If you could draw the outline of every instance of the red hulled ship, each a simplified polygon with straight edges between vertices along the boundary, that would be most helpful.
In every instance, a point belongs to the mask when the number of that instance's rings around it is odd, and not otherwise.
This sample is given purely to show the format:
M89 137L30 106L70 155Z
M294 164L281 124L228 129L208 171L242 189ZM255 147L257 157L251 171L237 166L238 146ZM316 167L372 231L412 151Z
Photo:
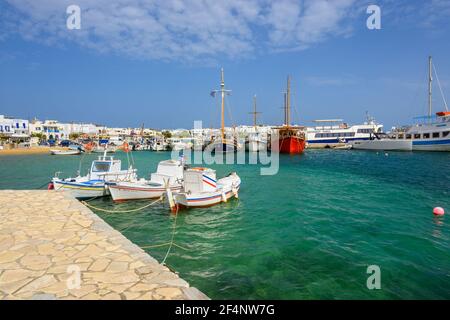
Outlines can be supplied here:
M282 153L299 154L303 152L305 148L305 136L304 127L290 125L290 76L287 79L287 90L284 96L285 123L282 127L277 128L278 132L279 144L279 152Z

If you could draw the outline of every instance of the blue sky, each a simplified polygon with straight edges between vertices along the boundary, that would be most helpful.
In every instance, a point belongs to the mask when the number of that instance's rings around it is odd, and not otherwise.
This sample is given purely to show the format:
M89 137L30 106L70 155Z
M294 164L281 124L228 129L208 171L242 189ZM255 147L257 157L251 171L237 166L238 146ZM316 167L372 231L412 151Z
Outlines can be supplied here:
M257 94L258 107L262 113L260 121L265 124L279 124L283 121L282 94L288 73L292 76L293 104L295 111L292 116L295 123L310 124L310 120L321 118L342 118L351 123L362 122L367 110L388 128L394 125L411 123L413 116L425 114L427 109L427 56L432 54L445 95L450 98L450 0L419 1L301 0L296 1L236 0L223 2L195 0L144 1L132 0L99 1L76 0L3 0L0 4L0 114L18 117L101 123L110 126L120 126L166 128L193 127L193 120L203 120L204 126L219 126L219 101L208 94L219 85L220 67L224 67L226 84L233 92L228 100L227 125L251 124L252 95ZM70 3L81 6L81 30L67 30L65 9ZM368 4L378 4L381 9L381 30L367 30L366 24ZM433 87L435 112L443 106L438 87Z

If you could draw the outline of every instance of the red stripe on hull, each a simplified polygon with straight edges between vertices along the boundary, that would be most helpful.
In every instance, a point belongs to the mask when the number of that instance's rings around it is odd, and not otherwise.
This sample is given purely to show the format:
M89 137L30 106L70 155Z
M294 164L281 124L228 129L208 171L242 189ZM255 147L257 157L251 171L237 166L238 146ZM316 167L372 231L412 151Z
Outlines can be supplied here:
M279 140L279 152L282 153L299 154L303 152L305 147L305 140L297 137L288 137Z

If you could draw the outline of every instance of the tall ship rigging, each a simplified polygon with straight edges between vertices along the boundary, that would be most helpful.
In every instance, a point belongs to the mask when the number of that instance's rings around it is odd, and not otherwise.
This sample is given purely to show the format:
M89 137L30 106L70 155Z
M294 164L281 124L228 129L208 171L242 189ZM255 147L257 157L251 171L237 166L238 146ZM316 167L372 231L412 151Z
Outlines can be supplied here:
M290 76L288 76L287 81L287 89L284 95L284 104L285 122L283 126L275 128L278 133L278 145L280 153L299 154L303 152L305 148L305 128L301 126L291 126L291 109L290 86Z
M233 152L237 151L237 143L234 138L232 139L227 139L225 132L225 122L224 118L225 108L225 96L230 95L231 91L226 89L225 90L224 71L222 67L221 72L221 82L220 89L211 91L211 96L215 97L218 92L221 96L221 126L220 137L214 139L211 144L207 148L213 152L224 153L229 152Z
M256 100L256 95L254 95L253 100L253 111L249 113L253 115L253 130L249 133L245 143L247 151L253 152L257 152L267 150L267 135L262 132L258 131L257 119L257 115L262 113L257 111Z

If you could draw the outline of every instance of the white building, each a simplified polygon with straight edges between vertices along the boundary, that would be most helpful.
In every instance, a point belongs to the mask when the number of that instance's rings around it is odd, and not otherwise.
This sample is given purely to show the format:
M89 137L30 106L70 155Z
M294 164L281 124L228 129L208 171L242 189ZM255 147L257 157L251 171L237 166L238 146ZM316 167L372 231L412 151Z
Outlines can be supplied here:
M29 137L30 132L29 129L29 121L27 120L7 117L3 115L0 115L0 133L9 136L19 138L24 138Z
M30 134L41 134L45 135L47 139L52 140L61 140L68 136L67 132L65 132L62 124L55 120L48 120L42 121L35 119L30 122Z

